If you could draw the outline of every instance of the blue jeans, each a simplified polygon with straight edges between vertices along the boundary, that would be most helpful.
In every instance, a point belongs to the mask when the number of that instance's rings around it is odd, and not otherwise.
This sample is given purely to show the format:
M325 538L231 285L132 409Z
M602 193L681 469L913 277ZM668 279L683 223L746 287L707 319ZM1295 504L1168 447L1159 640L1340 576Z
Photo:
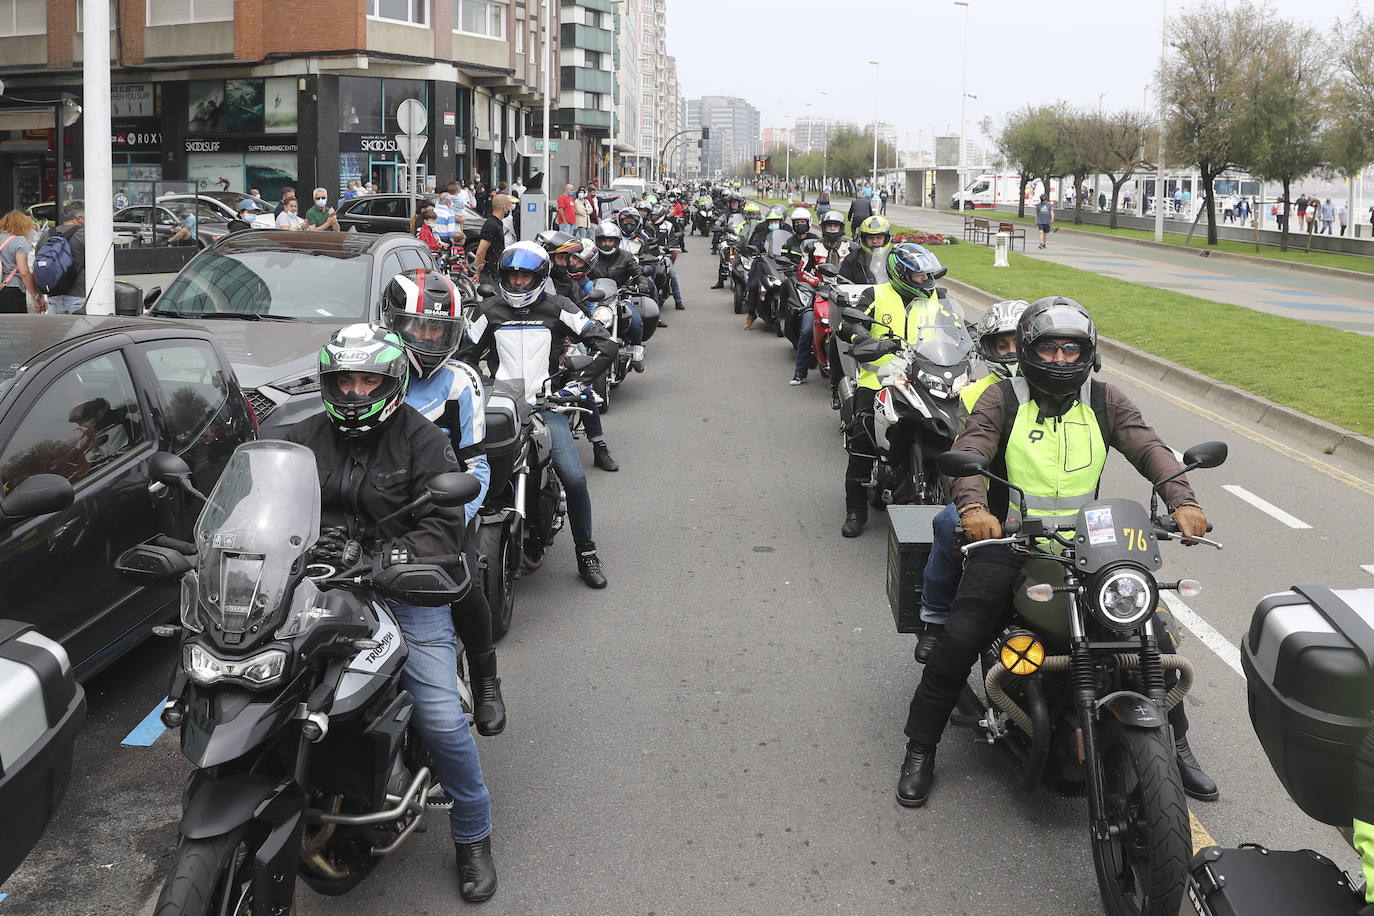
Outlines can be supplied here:
M587 434L589 441L595 441L603 438L604 432L601 414L592 394L588 391L580 399L578 406L585 408L590 412L582 416L583 428Z
M795 376L799 378L806 378L809 366L809 361L813 352L813 332L815 315L813 309L809 308L803 312L801 320L801 328L798 340L795 368Z
M933 546L925 568L920 613L922 622L943 625L948 618L955 594L963 569L962 561L954 543L954 531L960 522L956 505L947 505L933 520Z
M414 697L412 723L418 730L433 760L439 781L454 801L450 814L450 830L454 842L473 843L486 837L491 833L490 797L483 780L478 752L462 707L457 685L457 648L450 607L425 607L393 604L392 609L410 651L401 674L401 686Z
M669 261L666 268L668 274L671 291L675 301L680 303L682 300L678 277L673 263Z
M85 296L58 295L48 296L49 314L72 314L85 308Z
M568 425L566 415L550 412L544 415L551 435L552 447L552 461L566 492L568 516L571 524L576 546L580 547L592 542L592 524L591 503L586 483L586 475Z

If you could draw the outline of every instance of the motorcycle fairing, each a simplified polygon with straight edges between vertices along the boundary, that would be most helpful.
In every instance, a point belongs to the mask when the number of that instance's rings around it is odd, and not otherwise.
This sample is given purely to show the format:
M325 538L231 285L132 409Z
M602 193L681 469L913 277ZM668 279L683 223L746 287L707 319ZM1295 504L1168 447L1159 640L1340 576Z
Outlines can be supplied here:
M295 714L298 705L306 699L308 688L313 677L308 669L302 669L277 693L257 693L220 683L204 689L190 684L184 699L185 715L181 729L181 748L184 755L198 769L214 767L236 759L261 744Z

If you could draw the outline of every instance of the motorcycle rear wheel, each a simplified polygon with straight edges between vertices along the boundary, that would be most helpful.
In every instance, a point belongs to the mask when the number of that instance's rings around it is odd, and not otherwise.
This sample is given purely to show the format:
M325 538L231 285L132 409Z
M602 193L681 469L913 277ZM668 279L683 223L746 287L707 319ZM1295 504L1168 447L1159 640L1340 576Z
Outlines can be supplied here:
M1104 817L1108 824L1121 828L1114 837L1091 840L1094 863L1105 911L1110 916L1174 916L1179 913L1192 846L1188 810L1168 728L1149 730L1128 728L1111 721L1102 724L1100 742L1104 795Z
M203 839L180 838L176 855L155 907L155 916L210 916L224 913L230 916L250 916L252 909L252 875L255 846L245 840L250 827L246 824L224 835Z

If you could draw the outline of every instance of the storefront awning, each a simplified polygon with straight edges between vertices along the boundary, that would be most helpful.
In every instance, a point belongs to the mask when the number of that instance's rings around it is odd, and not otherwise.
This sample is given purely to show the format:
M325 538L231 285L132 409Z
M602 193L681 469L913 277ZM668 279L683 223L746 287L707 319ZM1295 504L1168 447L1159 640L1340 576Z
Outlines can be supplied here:
M35 100L30 101L0 96L0 131L40 130L53 129L56 125L58 107L61 106L63 127L70 126L78 120L82 112L81 107L70 98L52 100L51 102Z

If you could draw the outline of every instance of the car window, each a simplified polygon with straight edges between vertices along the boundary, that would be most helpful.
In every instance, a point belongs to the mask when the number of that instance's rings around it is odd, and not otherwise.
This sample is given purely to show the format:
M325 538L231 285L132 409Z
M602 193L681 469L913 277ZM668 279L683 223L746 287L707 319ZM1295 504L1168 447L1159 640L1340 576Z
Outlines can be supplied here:
M118 222L133 223L141 223L147 221L149 208L145 206L135 206L122 209L116 212L113 217L114 221Z
M48 386L22 420L0 454L0 481L5 493L34 474L54 472L77 484L133 451L146 439L145 426L133 384L122 354L116 352L103 355L65 373Z
M156 211L158 222L165 226L179 226L181 223L181 219L167 209L159 208Z
M429 257L416 248L406 247L398 250L401 268L405 270L420 269L432 269L434 265ZM388 262L392 259L388 258Z
M394 251L387 254L383 259L381 277L386 278L391 278L402 271L402 263L397 252Z
M269 315L325 323L365 321L372 256L358 251L295 250L207 251L193 259L176 277L158 300L152 313L196 317Z
M408 205L402 200L395 198L385 198L371 201L370 215L381 217L401 218L408 217Z
M174 449L179 451L191 442L195 437L218 412L227 397L227 388L217 354L209 343L201 341L181 341L151 344L145 351L167 407L166 424Z

